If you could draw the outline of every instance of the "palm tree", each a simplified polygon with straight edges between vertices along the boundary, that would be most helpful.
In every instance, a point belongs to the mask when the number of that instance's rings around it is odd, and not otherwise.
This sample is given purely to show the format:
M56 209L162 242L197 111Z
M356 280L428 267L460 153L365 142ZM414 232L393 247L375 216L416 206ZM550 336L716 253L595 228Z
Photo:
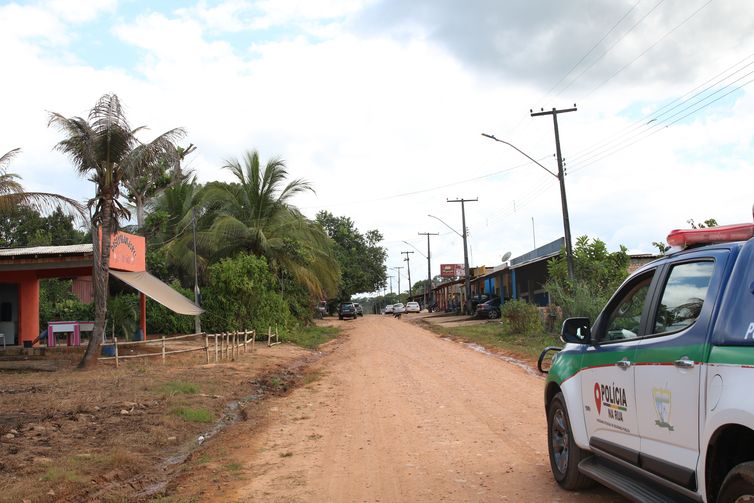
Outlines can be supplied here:
M224 168L229 169L237 180L235 184L211 184L206 187L202 199L208 213L211 217L211 225L202 235L204 244L209 245L215 257L230 255L242 249L267 258L273 268L282 276L284 270L313 294L319 297L324 291L333 292L336 287L340 272L327 236L319 225L307 219L294 207L290 205L290 199L297 194L313 190L309 182L302 179L295 179L285 184L288 174L284 161L278 158L271 159L262 167L258 152L254 150L245 153L242 164L237 160L228 161Z
M137 144L123 161L125 175L122 182L127 192L128 198L134 203L137 220L137 226L140 230L144 226L145 208L149 199L171 182L171 175L167 171L182 159L182 154L176 147L174 142L186 135L182 128L175 128L161 135L148 144Z
M131 129L118 98L115 94L106 94L101 97L89 113L88 119L77 117L67 118L57 113L50 113L49 125L54 125L65 135L65 139L59 142L55 148L69 156L81 176L85 176L96 185L96 195L87 203L92 214L91 221L94 256L93 275L95 306L95 324L91 339L79 368L88 368L96 364L105 328L109 279L110 236L118 230L119 220L130 218L130 213L120 200L124 181L134 173L134 167L165 151L166 142L180 134L183 130L172 130L158 137L149 144L143 144L134 136L141 128Z
M7 172L8 164L21 152L18 147L0 156L0 213L10 213L20 206L30 208L43 213L57 207L72 210L75 216L83 222L85 218L85 211L83 205L77 201L58 194L41 192L26 192L19 181L20 177L16 174Z

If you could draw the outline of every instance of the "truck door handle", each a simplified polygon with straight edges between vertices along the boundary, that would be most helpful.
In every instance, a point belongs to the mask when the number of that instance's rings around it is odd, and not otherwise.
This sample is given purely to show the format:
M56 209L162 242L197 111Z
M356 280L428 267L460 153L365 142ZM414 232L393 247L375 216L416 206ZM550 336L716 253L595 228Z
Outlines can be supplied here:
M624 370L628 369L632 364L630 360L624 359L623 359L616 362L616 366Z
M694 361L687 358L688 357L684 357L682 358L674 361L674 367L686 369L695 367L694 366Z

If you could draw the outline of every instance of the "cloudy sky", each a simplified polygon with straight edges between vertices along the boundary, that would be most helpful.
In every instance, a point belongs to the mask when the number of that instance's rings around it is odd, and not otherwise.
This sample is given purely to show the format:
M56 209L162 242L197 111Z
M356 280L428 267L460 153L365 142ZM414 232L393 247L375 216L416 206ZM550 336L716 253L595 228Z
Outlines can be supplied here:
M433 274L439 274L439 264L463 262L462 241L454 231L427 215L434 215L461 233L461 207L446 199L479 199L466 205L472 265L497 265L505 251L517 256L564 235L558 180L509 146L481 136L485 132L511 143L552 171L557 171L552 117L530 117L530 110L578 107L577 111L558 115L572 234L602 238L612 250L623 244L632 252L652 252L652 241L664 241L669 230L714 217L721 223L751 222L754 188L754 5L748 0L400 0L230 0L226 1L52 0L0 4L0 42L3 74L0 97L0 151L23 148L11 166L29 190L57 191L84 200L92 195L92 185L76 176L69 160L52 149L62 136L47 125L49 111L84 117L102 94L117 93L133 125L149 125L148 137L181 125L198 149L188 161L201 182L230 179L223 162L256 148L264 159L278 155L286 160L291 176L307 178L317 190L294 201L309 217L324 209L353 219L361 230L380 229L389 253L388 266L404 266L402 251L411 251L412 280L426 277L426 240L418 232L439 232L432 240Z

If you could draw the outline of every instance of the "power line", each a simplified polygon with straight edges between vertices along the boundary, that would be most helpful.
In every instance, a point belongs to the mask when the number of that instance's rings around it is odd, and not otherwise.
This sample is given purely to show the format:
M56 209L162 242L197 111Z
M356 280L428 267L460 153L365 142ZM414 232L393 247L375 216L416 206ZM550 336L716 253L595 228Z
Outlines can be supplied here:
M679 24L674 27L663 35L635 58L631 61L623 66L609 77L605 80L596 86L586 95L582 98L582 100L592 95L597 90L607 83L651 50L671 34L694 17L702 10L710 4L714 0L709 0L701 6Z
M588 157L595 151L604 150L606 146L612 143L620 143L627 136L634 132L660 120L667 114L689 101L703 94L712 89L719 84L730 78L754 63L751 61L734 71L730 71L753 57L754 52L734 64L723 70L679 97L669 102L651 113L644 116L614 135L610 136L591 146L576 152L575 154L570 157L571 162ZM731 72L720 79L717 78L727 72ZM711 84L709 84L716 79L719 79Z
M656 4L647 12L619 38L615 41L596 59L576 76L567 86L560 90L556 96L558 96L573 85L576 81L594 66L598 62L603 58L619 43L640 24L653 12L666 0L658 0L660 1Z
M752 83L754 79L750 79L742 84L711 100L709 99L730 86L729 84L712 94L687 106L675 114L660 122L653 123L651 127L629 139L624 141L622 144L600 155L593 156L579 162L577 168L570 171L576 172L619 152L639 142L652 136L658 132L663 130L700 111L701 110ZM675 117L701 103L703 104L670 122L664 122ZM740 77L734 82L738 82L748 76L754 74L754 70ZM706 100L710 100L705 103L702 103ZM664 124L664 128L659 126Z
M641 2L641 0L638 0L634 5L630 7L608 31L575 63L564 76L559 79L547 92L544 96L540 98L540 101L549 96L551 92L572 73L595 49L608 37ZM561 90L558 94L559 96L562 92Z
M464 179L449 183L424 189L420 189L409 192L395 194L369 200L363 200L339 203L332 204L325 206L316 206L300 207L301 210L311 209L330 208L349 205L349 206L377 202L411 196L419 194L431 192L451 187L457 187L458 185L488 178L503 174L525 167L529 166L529 163L522 163L508 168L470 178ZM549 159L550 155L539 157L539 161Z

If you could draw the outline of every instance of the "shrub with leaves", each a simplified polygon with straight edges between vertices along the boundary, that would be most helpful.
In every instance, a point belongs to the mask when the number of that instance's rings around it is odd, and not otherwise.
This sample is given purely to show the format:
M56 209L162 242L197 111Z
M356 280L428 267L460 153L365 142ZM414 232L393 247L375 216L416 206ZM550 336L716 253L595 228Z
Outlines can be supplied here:
M590 241L587 236L582 236L577 239L573 251L575 280L571 281L568 277L566 260L564 252L559 258L548 263L549 279L545 286L550 295L552 302L561 307L564 317L586 316L594 320L615 290L628 275L629 258L625 247L621 245L620 250L615 252L609 252L605 243L597 238Z
M511 300L505 302L501 308L501 316L506 334L514 334L527 336L543 332L542 324L538 308L534 305L522 300Z
M40 281L40 291L39 295L40 307L40 323L44 328L49 321L60 321L67 320L84 321L93 319L93 304L82 303L71 291L72 280L65 280L50 279Z
M269 269L266 258L241 253L231 258L224 259L209 268L209 285L203 289L204 307L207 311L204 317L207 331L223 331L249 329L253 328L259 331L266 331L267 327L276 325L282 330L292 325L293 321L287 303L278 291L278 282Z

